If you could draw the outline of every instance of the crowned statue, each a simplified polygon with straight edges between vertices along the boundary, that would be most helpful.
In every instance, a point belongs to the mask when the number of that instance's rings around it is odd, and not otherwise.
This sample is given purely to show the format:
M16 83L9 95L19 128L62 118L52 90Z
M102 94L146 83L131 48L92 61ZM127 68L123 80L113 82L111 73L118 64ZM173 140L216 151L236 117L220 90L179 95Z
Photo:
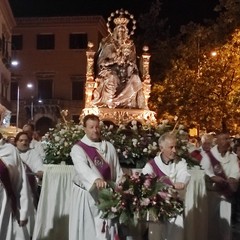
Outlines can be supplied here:
M150 55L146 46L143 49L144 52L142 56L142 67L139 71L137 64L137 61L135 45L131 37L133 35L136 28L136 21L133 16L127 11L120 9L112 13L108 19L107 26L109 33L107 37L103 38L99 45L98 51L95 53L92 48L93 44L89 42L87 54L87 75L85 99L86 101L84 110L85 114L94 113L98 115L102 115L103 118L109 118L112 114L117 121L124 116L127 122L128 121L137 117L138 115L140 119L143 119L143 115L148 118L153 118L154 113L148 110L148 101L150 94L151 84L150 86L149 63ZM142 81L140 76L140 71L141 70Z
M99 49L95 56L96 62L96 80L98 85L93 94L93 104L98 107L119 108L138 108L143 109L146 107L144 97L143 90L138 68L136 64L136 52L134 42L129 38L133 34L133 30L130 35L127 26L129 19L124 16L123 10L119 10L119 17L113 19L115 26L112 32L109 26L108 28L110 34L101 41ZM135 19L133 22L133 29L135 29Z

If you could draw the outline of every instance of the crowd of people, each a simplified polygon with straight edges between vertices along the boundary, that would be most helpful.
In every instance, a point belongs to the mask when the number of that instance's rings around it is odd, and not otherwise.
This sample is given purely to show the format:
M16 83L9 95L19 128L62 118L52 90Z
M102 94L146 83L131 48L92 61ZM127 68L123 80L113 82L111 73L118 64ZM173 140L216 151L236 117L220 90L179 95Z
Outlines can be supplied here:
M96 240L105 239L113 240L116 235L116 222L101 218L101 213L97 206L99 190L105 188L110 180L118 184L121 180L124 174L119 162L117 152L111 143L101 138L100 120L98 116L91 114L84 117L83 122L85 134L72 148L70 154L74 164L75 176L73 180L69 218L69 240L83 239L82 240L92 239ZM21 132L8 142L0 135L0 187L1 191L0 198L1 205L0 212L0 239L10 240L14 239L25 240L31 239L33 232L38 201L40 192L39 186L44 174L43 162L44 158L44 151L39 140L34 139L34 127L30 124L26 124ZM232 223L240 222L240 205L239 200L240 190L239 186L240 170L240 140L232 139L227 131L216 134L204 134L201 138L200 144L189 142L189 155L197 161L205 172L205 180L207 192L208 210L206 221L213 224L208 224L208 240L231 240L231 229ZM158 144L159 152L154 159L149 160L142 170L142 174L148 174L157 177L175 189L183 197L191 177L185 159L180 159L177 155L177 138L171 131L160 136ZM158 222L148 225L148 233L154 230L160 240L184 240L184 214L160 223ZM126 239L125 234L118 229L119 239ZM146 232L142 239L148 239Z
M40 190L40 185L43 175L43 169L44 151L41 145L41 142L36 142L33 138L34 126L31 124L27 124L23 126L23 131L19 132L16 136L6 139L0 133L0 204L0 239L9 240L30 240L33 234L36 213Z
M99 121L98 117L94 115L87 115L83 121L86 135L72 147L71 155L76 171L73 188L69 227L70 231L69 239L114 239L114 229L112 223L100 218L100 212L94 203L98 202L97 193L99 189L105 188L108 180L112 180L118 183L121 179L123 173L119 164L116 151L112 144L101 139ZM189 155L196 159L204 170L207 190L208 208L208 214L205 220L209 222L207 231L209 240L231 240L232 201L239 195L238 184L240 175L239 166L240 157L239 155L240 147L230 139L229 133L221 132L216 135L208 134L202 136L201 145L193 150L189 147ZM142 174L148 174L167 180L167 184L173 186L183 197L191 177L189 173L186 161L177 157L177 137L172 133L168 132L159 137L159 154L153 159L148 162L142 170ZM158 240L179 240L184 239L184 216L180 215L175 218L170 219L160 223L150 224L148 232L155 231ZM239 207L239 201L235 201L235 208ZM148 239L145 234L141 239ZM125 239L126 236L121 236L120 239Z

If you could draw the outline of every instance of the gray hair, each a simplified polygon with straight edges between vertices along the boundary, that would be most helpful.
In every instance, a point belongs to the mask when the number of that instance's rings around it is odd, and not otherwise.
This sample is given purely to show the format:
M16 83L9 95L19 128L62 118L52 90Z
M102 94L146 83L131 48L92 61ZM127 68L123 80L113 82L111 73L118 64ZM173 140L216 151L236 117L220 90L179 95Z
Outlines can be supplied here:
M211 134L204 134L203 136L202 134L201 141L203 143L207 141L212 142L213 142L214 138L215 137Z
M176 135L174 133L170 132L165 132L167 133L162 134L159 139L158 142L159 146L163 146L162 145L166 140L167 139L172 139L176 140Z

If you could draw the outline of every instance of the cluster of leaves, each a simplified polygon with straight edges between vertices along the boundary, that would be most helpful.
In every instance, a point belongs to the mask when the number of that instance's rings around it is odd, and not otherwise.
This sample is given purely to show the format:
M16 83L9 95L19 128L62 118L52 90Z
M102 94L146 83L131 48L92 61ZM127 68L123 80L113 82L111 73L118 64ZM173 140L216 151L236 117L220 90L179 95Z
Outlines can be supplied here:
M165 6L165 2L156 0L153 6L148 13L140 18L139 23L145 34L141 34L140 38L144 38L144 43L151 47L150 49L151 57L150 72L153 85L149 102L150 109L156 112L160 119L166 114L179 116L185 125L193 124L198 125L200 129L207 129L208 132L228 129L237 132L236 126L240 119L239 105L240 101L239 87L240 65L239 61L240 49L239 36L240 12L239 1L231 0L212 1L213 13L211 19L205 19L204 21L190 22L186 25L180 27L176 33L168 35L167 25L171 31L170 20L161 19L162 14L160 12ZM218 54L214 57L210 56L213 50ZM151 24L156 21L157 28L152 27ZM158 33L160 37L154 38Z
M124 175L122 181L115 186L114 183L110 182L107 188L100 190L98 207L102 212L102 218L111 219L118 219L119 223L136 225L140 221L162 221L177 216L183 212L183 202L180 200L176 191L173 187L167 185L157 178L149 175L136 174L131 176L127 175Z

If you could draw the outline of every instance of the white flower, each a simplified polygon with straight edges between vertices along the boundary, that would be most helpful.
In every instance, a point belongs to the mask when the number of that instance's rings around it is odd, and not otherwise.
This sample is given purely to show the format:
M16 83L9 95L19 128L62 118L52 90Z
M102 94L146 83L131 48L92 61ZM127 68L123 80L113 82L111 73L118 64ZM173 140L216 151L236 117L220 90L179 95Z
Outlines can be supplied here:
M184 125L180 124L178 127L179 130L184 129Z
M137 125L135 125L130 128L133 129L135 132L138 128Z
M58 142L60 141L60 137L59 136L55 136L55 141Z
M136 139L132 139L133 146L136 147L137 145L138 140Z
M123 130L126 129L125 125L121 124L119 126L119 130Z
M147 153L145 152L148 152L148 150L149 149L145 148L144 147L143 152Z
M180 131L179 129L179 134L184 134L185 132L185 131L181 129Z
M123 151L122 153L125 158L129 157L128 156L127 151Z
M131 124L134 126L137 125L137 121L136 120L132 120Z

